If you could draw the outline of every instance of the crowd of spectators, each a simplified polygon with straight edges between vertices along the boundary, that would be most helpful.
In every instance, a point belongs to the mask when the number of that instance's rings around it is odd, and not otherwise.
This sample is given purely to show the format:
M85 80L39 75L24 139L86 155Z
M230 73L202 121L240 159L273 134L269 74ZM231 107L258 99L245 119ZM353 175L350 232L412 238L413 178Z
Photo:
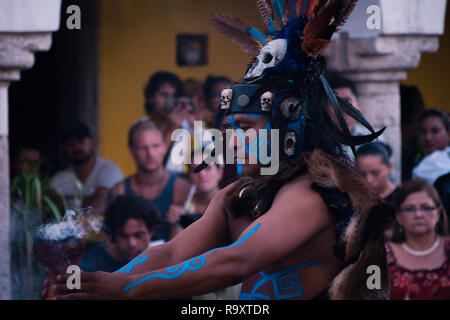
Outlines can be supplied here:
M171 134L181 128L194 132L194 121L202 121L205 128L221 128L225 117L224 111L219 108L221 91L231 87L231 81L223 76L208 76L203 83L192 78L183 82L173 73L162 71L151 75L143 92L145 100L144 109L146 116L133 122L128 133L128 150L134 161L136 169L134 174L124 178L119 167L111 161L98 156L96 150L96 142L87 126L79 121L69 124L62 133L63 148L68 168L56 173L51 180L51 186L64 197L70 207L91 207L104 215L103 240L92 244L80 266L85 270L113 272L151 245L168 241L201 217L211 200L218 191L238 178L234 164L212 164L199 173L194 172L196 164L186 165L173 161L178 142ZM392 299L450 299L450 242L447 225L450 197L450 134L448 113L437 108L425 109L419 92L413 88L402 88L402 130L403 138L402 153L402 181L395 181L393 174L393 152L383 135L376 141L358 147L355 154L348 148L348 157L370 186L380 197L395 207L396 211L391 226L385 233L387 257L391 279ZM19 174L27 168L38 172L39 150L31 148L23 148L14 153L11 166L13 174ZM337 95L347 100L364 115L364 107L359 104L357 86L351 80L337 77L329 82ZM365 135L369 132L349 117L345 117L352 135ZM193 142L193 149L205 147ZM234 294L224 295L228 298L235 298Z

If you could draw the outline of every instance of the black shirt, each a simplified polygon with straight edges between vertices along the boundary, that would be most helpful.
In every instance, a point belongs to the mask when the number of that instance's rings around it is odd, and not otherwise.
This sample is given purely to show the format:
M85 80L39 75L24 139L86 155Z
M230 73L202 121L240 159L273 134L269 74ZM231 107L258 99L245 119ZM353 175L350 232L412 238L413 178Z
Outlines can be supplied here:
M87 251L83 259L79 265L80 269L86 272L104 271L105 272L114 272L116 271L126 264L126 262L120 262L116 260L108 254L104 247L103 243L98 245Z

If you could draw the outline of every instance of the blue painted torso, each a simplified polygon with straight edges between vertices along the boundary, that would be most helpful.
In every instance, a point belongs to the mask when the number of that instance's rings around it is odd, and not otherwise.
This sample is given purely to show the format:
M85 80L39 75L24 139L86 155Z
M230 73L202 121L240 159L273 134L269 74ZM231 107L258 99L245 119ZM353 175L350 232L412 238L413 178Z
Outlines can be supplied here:
M241 292L238 300L270 300L273 298L266 294L265 294L260 291L261 287L267 284L271 284L275 300L299 298L303 296L303 290L301 284L300 277L297 271L303 268L319 265L319 262L314 261L296 265L274 273L269 274L262 271L259 272L261 279L255 284L250 292Z

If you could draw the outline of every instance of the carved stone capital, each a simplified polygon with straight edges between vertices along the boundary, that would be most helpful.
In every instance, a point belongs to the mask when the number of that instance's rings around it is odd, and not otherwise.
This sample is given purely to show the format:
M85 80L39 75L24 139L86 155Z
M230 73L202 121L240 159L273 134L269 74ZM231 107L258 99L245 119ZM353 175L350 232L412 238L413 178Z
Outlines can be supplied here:
M31 68L34 64L35 59L33 54L37 51L46 51L50 49L52 41L51 33L0 33L0 81L16 81L20 79L20 75L19 70Z
M354 74L357 81L397 81L406 79L407 71L416 68L420 62L421 54L425 52L434 52L438 50L439 46L439 40L437 36L414 36L410 35L394 36L380 36L375 38L355 39L350 38L347 33L344 33L331 44L325 53L327 60L327 65L329 70L343 73Z

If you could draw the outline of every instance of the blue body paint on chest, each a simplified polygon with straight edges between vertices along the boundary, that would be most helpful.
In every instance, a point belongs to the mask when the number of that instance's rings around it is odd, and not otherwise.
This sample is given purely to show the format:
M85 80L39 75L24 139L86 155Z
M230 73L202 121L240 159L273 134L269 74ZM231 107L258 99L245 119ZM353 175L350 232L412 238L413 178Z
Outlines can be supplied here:
M250 293L241 292L238 300L272 300L268 295L256 292L265 284L271 282L274 294L276 300L297 298L303 296L303 291L300 280L300 276L297 274L289 274L290 272L298 270L302 268L319 265L319 262L309 262L293 266L272 274L267 274L261 271L259 272L262 277L254 286Z
M206 262L205 254L213 252L218 250L232 247L240 244L247 240L251 235L253 235L260 226L260 223L258 223L246 234L240 239L228 246L216 248L208 251L203 254L190 259L183 262L177 265L171 266L166 269L166 273L159 272L148 275L124 287L123 291L126 292L138 285L144 282L154 278L160 278L168 280L174 279L179 277L187 271L189 270L192 271L198 270L202 268Z

